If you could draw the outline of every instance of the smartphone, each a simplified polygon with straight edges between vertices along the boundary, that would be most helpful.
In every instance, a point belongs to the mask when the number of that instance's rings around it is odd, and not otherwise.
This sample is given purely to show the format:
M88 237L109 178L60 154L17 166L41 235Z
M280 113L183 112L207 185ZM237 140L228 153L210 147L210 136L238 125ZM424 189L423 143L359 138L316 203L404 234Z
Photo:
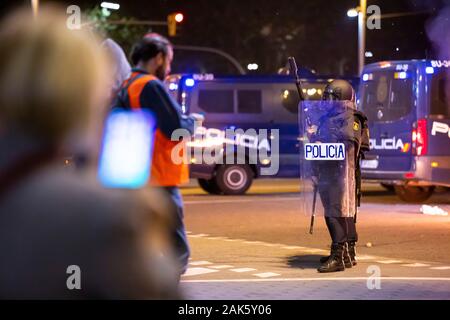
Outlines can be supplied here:
M101 184L105 187L109 188L138 189L144 187L148 182L150 178L154 139L155 127L156 123L155 118L150 111L142 110L128 110L118 109L111 112L106 120L98 168L98 177Z

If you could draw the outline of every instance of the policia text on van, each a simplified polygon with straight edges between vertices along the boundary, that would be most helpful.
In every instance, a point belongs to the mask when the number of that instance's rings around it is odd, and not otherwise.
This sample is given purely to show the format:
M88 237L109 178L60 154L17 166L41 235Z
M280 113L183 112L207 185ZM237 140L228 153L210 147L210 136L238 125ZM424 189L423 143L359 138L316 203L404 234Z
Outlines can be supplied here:
M360 97L359 106L369 119L369 126L371 134L371 151L362 163L363 177L367 181L379 182L388 188L394 188L398 196L405 201L412 202L419 202L427 200L432 194L436 186L450 186L450 136L449 132L450 120L450 61L411 60L413 61L391 61L372 64L365 67L360 86Z

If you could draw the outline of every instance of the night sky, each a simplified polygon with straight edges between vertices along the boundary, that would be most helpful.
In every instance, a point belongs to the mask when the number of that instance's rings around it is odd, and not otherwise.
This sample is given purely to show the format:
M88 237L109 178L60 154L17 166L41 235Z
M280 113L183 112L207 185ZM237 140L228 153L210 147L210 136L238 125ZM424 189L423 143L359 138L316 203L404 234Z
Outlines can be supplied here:
M357 18L347 18L347 10L358 5L357 0L221 0L132 0L124 1L116 0L121 4L120 15L145 20L165 20L169 12L184 12L185 20L177 37L170 39L175 44L205 46L221 49L234 56L245 67L250 63L257 63L260 67L258 74L276 73L284 65L288 56L294 55L302 66L315 70L318 74L353 75L357 74ZM387 60L438 58L438 54L428 38L426 29L444 7L450 6L450 0L368 0L368 5L376 4L381 8L382 14L404 12L416 12L417 15L382 20L381 30L367 30L367 51L373 52L373 58L368 58L366 63ZM235 69L223 59L207 54L191 53L177 51L174 71L185 71L225 73L236 73ZM14 1L2 0L4 7L1 12L2 16L20 3L28 4L30 1ZM78 4L84 11L102 1L84 1L70 1L69 4ZM167 34L167 29L163 27L155 27L152 31Z

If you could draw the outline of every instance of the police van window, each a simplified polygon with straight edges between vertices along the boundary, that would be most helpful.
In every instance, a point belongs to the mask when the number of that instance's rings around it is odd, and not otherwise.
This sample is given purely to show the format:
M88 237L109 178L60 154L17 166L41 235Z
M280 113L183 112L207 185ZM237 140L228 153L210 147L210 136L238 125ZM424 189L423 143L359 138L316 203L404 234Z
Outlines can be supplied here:
M413 83L410 76L402 79L393 71L379 71L371 74L371 79L365 82L362 87L361 98L361 103L363 110L371 121L395 121L409 114L413 104Z
M198 103L199 108L209 113L214 113L223 114L234 113L234 105L233 90L199 90Z
M283 107L289 111L290 112L295 114L298 113L298 109L299 99L298 92L293 90L289 90L285 89L287 90L282 90L281 94L280 94Z
M262 113L262 94L260 90L238 90L238 113L246 113L255 114Z
M432 79L431 90L431 108L430 113L433 115L442 115L447 117L450 116L450 87L449 74L445 70L434 75Z
M292 113L296 114L298 113L299 97L297 90L290 90L286 89L282 90L280 95L283 107ZM324 89L326 85L317 83L311 84L307 83L303 85L303 93L306 100L321 100L322 95Z
M384 120L390 120L390 121L399 119L405 116L410 112L413 101L412 81L409 79L391 79L391 86L390 90L388 114L384 115Z

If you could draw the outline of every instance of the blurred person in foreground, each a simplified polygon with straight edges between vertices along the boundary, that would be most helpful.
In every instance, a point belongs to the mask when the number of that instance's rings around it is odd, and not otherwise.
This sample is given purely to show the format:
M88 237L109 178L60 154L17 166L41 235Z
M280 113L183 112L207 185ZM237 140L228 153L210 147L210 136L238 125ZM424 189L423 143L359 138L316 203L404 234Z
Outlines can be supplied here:
M175 130L183 130L189 134L193 134L196 121L201 121L202 115L184 115L178 103L174 101L167 91L162 81L170 74L173 57L173 47L167 39L158 34L153 33L147 35L133 46L131 57L133 67L131 77L125 81L117 96L116 107L128 109L147 109L154 113L156 120L156 131L150 184L161 189L169 195L173 203L177 208L177 213L174 217L175 223L172 233L172 240L180 267L180 275L186 272L190 251L184 224L183 202L179 187L189 181L188 165L183 161L183 163L176 163L172 157L180 142L170 140Z
M108 38L102 42L102 46L110 56L112 61L111 65L112 69L113 76L111 86L111 93L114 98L118 92L121 88L123 82L130 77L131 73L131 67L128 61L125 53L121 47L112 39Z
M144 299L177 298L177 269L166 237L171 205L155 190L138 191L106 190L99 185L92 170L75 171L62 169L60 155L75 152L70 148L84 140L98 142L104 109L98 106L107 105L108 90L106 69L107 59L98 42L83 31L71 31L66 28L66 15L60 14L66 10L53 7L42 7L37 19L33 19L31 11L23 10L11 15L0 25L0 253L0 299ZM78 281L71 276L75 274L70 266L80 270Z

